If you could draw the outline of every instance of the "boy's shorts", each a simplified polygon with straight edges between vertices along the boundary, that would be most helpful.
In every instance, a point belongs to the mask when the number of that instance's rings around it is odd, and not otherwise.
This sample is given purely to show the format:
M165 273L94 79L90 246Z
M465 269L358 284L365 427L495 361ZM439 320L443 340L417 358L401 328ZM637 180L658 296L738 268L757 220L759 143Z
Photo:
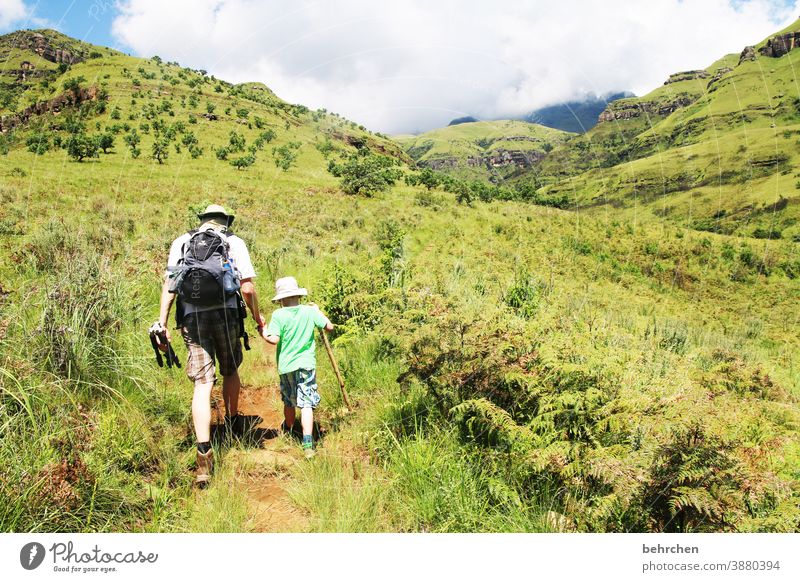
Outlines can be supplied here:
M279 376L280 382L280 387L282 400L285 406L304 408L308 407L312 408L316 408L320 401L320 396L318 392L315 371L314 369L299 369Z

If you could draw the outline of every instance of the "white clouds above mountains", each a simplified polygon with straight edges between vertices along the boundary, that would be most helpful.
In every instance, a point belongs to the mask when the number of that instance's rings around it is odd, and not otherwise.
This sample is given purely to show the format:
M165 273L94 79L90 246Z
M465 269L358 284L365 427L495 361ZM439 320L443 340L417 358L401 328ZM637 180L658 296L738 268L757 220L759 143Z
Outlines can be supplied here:
M726 53L736 52L790 23L797 15L797 1L777 3L766 0L697 0L515 1L503 3L453 0L385 2L362 0L122 0L111 30L120 43L142 57L156 55L207 71L231 82L263 81L285 100L336 111L375 130L391 133L417 131L446 124L452 118L468 114L488 119L522 114L535 108L592 92L600 94L616 90L631 90L640 95L661 84L671 72L705 67ZM16 3L0 0L0 7Z

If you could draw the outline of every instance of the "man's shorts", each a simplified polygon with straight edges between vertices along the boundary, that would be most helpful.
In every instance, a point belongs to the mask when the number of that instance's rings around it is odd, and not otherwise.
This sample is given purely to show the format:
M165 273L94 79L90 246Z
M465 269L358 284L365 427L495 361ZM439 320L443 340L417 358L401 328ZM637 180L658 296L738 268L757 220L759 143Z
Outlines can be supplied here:
M216 309L216 310L187 314L183 320L182 335L188 351L186 366L186 372L189 379L195 382L212 383L216 380L215 358L217 362L219 372L223 377L235 374L243 359L242 348L239 338L239 320L238 309Z
M308 407L312 408L316 408L320 401L320 396L318 392L315 371L314 369L299 369L292 372L280 375L280 387L282 400L285 406L304 408Z

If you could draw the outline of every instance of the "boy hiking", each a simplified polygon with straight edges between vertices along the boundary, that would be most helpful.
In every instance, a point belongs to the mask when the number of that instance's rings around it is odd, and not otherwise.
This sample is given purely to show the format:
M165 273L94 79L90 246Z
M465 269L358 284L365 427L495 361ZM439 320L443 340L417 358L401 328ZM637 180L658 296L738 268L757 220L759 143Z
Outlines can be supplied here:
M328 331L332 331L334 326L315 304L300 305L300 297L307 295L307 290L299 287L294 277L284 277L276 281L276 294L272 301L280 301L281 307L273 312L270 322L266 329L258 328L266 342L277 346L276 356L280 381L281 396L284 406L284 430L291 433L296 417L296 407L301 408L301 422L303 433L303 448L307 459L314 456L312 433L313 427L313 410L320 402L315 373L316 364L314 335L317 328L323 328Z

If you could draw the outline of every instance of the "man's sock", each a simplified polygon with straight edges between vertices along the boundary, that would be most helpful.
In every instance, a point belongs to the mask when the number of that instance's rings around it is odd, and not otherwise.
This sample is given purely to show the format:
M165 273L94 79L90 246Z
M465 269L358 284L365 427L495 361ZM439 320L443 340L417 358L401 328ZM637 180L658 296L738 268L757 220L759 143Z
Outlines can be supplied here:
M210 442L203 442L197 444L197 450L202 454L206 454L212 448Z
M312 435L304 435L303 438L303 449L309 449L313 447L313 444Z

